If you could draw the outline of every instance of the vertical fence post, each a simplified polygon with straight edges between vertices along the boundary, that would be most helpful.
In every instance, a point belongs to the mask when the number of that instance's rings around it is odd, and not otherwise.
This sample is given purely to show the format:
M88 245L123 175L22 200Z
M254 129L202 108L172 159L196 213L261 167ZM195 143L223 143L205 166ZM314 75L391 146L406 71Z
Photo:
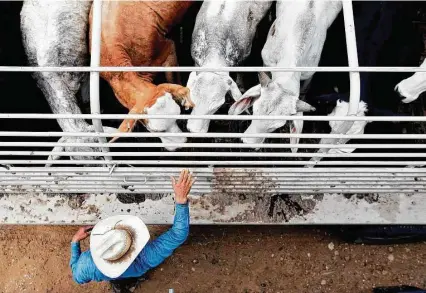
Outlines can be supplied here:
M347 49L348 61L349 67L358 67L357 43L356 38L354 18L352 3L352 0L342 0L344 20L345 33ZM360 99L360 72L349 72L350 82L350 97L348 111L346 116L357 116ZM331 132L331 134L345 134L350 130L354 123L354 121L341 121L343 122L338 129ZM335 139L322 139L321 144L342 144L346 143L348 139L344 138L339 138ZM317 153L328 153L329 148L321 148ZM311 161L320 161L322 157L311 158ZM314 165L309 165L308 167L314 167Z
M93 0L92 23L92 28L91 51L91 56L90 67L99 67L100 65L101 34L102 20L102 0ZM99 72L90 72L90 104L91 114L100 114L100 105ZM103 128L101 119L92 119L92 123L97 133L103 133ZM99 143L106 143L107 141L105 137L98 137ZM103 146L102 151L105 153L109 151L109 149ZM104 156L106 161L110 161L112 157L108 156Z
M346 40L348 56L348 62L349 66L354 67L358 67L359 65L358 61L356 36L355 29L354 17L353 13L352 0L343 0L343 8L345 31ZM347 116L356 116L358 112L359 105L360 99L360 72L349 72L350 82L350 94L349 107L348 111ZM346 121L342 125L338 132L344 134L348 132L353 125L354 121Z

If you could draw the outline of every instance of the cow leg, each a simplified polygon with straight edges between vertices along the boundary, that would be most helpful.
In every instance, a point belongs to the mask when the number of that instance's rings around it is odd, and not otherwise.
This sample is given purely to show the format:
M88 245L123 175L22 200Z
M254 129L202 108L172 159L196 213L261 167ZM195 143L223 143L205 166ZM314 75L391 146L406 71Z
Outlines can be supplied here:
M184 106L187 110L194 107L194 103L192 101L190 97L190 92L189 88L179 85L167 83L165 83L157 86L158 90L167 92L171 94L176 102L182 106Z
M309 90L311 86L312 78L313 80L313 75L312 75L309 77L305 80L304 80L302 85L300 89L300 96L302 97L306 96L306 95Z
M166 60L163 64L163 66L168 67L175 67L179 66L176 52L176 48L174 42L171 40L167 40L168 42L169 50L170 52ZM167 82L169 83L173 83L182 84L181 81L181 77L179 72L173 73L175 72L166 72L165 74Z
M91 3L86 1L68 2L64 1L28 0L24 3L21 13L21 28L24 47L30 64L34 66L82 66L87 65L88 52L86 38L89 11ZM33 76L44 95L53 113L58 114L82 114L77 104L76 95L84 78L84 73L66 72L35 72ZM99 142L96 137L62 137L58 143L73 143L77 145L67 147L57 146L52 151L57 153L48 157L51 161L59 158L62 151L73 152L101 152L99 148L86 147L81 144ZM94 132L93 126L89 125L84 119L57 119L58 124L64 132ZM73 155L70 159L85 160L92 160L98 157L91 156ZM113 129L104 129L109 132Z
M295 134L299 134L303 132L303 128L304 122L303 120L293 120L292 123L292 127L290 124L290 133ZM300 98L305 101L305 97L311 85L311 82L313 78L313 75L312 75L304 81L301 88L300 89ZM298 144L301 138L297 137L291 137L290 140L290 144ZM298 152L298 147L294 147L290 150L294 153ZM303 116L303 112L299 112L295 115L298 116Z

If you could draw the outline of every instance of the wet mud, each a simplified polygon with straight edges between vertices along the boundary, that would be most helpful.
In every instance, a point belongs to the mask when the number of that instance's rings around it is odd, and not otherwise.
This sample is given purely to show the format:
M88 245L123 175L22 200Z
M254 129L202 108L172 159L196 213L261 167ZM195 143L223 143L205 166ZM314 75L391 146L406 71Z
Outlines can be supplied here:
M142 194L118 194L117 196L117 200L125 204L139 204L143 203L148 199L153 200L155 201L160 200L166 195L164 194L156 193L150 194L144 193L140 193Z

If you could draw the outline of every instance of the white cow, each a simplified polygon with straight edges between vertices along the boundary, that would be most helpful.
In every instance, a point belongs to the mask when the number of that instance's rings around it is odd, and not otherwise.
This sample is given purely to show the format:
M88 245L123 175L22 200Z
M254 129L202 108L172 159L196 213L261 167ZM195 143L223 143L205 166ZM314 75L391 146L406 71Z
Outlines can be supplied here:
M342 1L326 1L299 0L295 1L277 1L277 17L270 29L266 43L262 51L262 57L265 66L294 67L314 67L318 65L328 29L342 8ZM248 90L229 110L229 114L240 114L252 105L254 115L270 115L277 116L302 114L307 111L315 111L313 107L299 100L300 88L300 82L305 81L304 88L310 81L315 72L273 72L271 78L265 73L259 73L260 84ZM286 121L262 120L253 120L245 133L269 133L285 125ZM242 138L243 143L262 143L265 138ZM291 131L300 133L303 126L302 121L295 122L295 129ZM294 147L293 152L298 151Z
M205 1L202 5L197 17L192 39L191 53L196 66L206 67L227 66L236 66L240 64L250 55L252 42L258 25L270 8L272 1L249 1L219 0L217 1ZM189 77L187 85L191 93L191 98L195 105L191 113L193 115L199 115L214 114L225 102L225 96L229 91L233 99L237 100L241 97L241 93L237 85L228 73L210 72L192 72ZM192 132L199 132L204 133L208 131L210 121L202 119L189 119L187 125L188 130Z
M401 101L408 104L409 103L417 99L422 92L426 91L426 72L417 72L410 77L401 81L394 89L402 96L406 98ZM419 68L426 68L426 61L425 59Z

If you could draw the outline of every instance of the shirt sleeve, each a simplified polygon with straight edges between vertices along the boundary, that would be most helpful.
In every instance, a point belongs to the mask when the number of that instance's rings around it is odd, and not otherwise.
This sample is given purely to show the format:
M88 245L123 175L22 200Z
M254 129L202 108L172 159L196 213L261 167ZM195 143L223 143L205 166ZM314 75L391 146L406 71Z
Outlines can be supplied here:
M144 248L142 253L140 254L144 256L144 262L151 268L158 266L160 264L168 257L172 254L174 250L184 243L188 236L189 232L189 208L188 204L176 204L175 216L173 226L169 230L158 237L154 240L149 242Z
M83 270L84 269L79 260L80 260L81 252L80 243L78 242L71 242L71 252L70 265L72 273L73 280L78 284L82 284L86 283L90 281L90 279L86 278L84 273Z

